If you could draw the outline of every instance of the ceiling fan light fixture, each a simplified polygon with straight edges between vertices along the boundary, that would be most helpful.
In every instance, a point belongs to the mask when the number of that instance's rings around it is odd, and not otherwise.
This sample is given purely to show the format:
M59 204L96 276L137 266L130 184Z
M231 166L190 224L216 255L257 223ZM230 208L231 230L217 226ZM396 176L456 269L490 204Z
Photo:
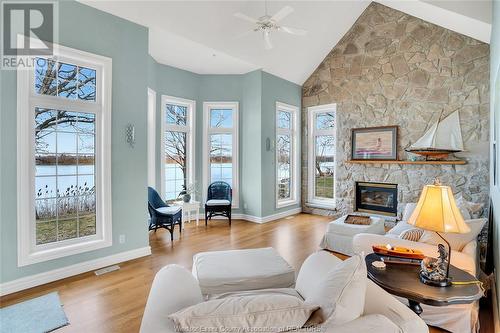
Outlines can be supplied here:
M265 14L257 19L252 18L244 14L240 13L235 13L234 16L245 21L255 24L255 26L252 30L255 32L262 32L264 41L265 48L268 49L274 48L271 41L270 35L272 31L281 31L289 34L302 36L307 33L305 30L282 26L277 23L282 20L293 12L295 10L289 6L282 7L278 12L271 16L267 14L267 0L265 6Z

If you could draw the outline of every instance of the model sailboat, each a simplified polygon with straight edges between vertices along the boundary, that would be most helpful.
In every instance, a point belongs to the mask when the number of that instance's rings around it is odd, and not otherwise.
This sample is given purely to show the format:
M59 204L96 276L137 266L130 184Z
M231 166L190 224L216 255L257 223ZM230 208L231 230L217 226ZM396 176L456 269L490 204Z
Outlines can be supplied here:
M446 158L450 153L460 152L464 150L460 124L458 109L444 119L440 121L439 120L428 129L425 134L405 151L425 156L427 158L440 159Z

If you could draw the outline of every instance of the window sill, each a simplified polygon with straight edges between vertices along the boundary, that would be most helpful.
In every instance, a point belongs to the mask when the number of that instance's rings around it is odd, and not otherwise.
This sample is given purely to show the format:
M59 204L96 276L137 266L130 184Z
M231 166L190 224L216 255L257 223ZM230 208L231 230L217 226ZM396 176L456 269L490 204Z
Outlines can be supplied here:
M277 209L287 207L294 205L298 205L300 203L296 200L285 200L279 201L278 199L276 206Z
M94 240L76 243L68 245L63 245L59 247L37 251L25 254L20 254L18 261L18 267L25 266L46 261L60 258L96 250L99 249L112 246L112 240L101 240Z
M332 202L307 202L304 204L308 207L312 208L316 208L328 210L336 211L336 207L334 203Z

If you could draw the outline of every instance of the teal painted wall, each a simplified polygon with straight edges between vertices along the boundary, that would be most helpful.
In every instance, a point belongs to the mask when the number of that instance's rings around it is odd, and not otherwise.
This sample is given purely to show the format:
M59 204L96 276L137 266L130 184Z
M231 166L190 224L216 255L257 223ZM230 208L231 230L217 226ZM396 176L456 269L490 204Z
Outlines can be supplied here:
M491 132L492 138L489 142L493 142L494 131L496 130L497 145L500 145L500 1L493 0L493 18L492 33L490 45L490 74L491 82L490 87L491 104L493 107L491 114ZM498 300L497 304L500 304L500 277L499 275L500 263L500 177L500 155L497 148L497 185L493 184L493 175L490 176L490 192L494 215L494 225L493 229L494 235L493 245L496 271L496 286ZM493 173L493 165L489 168ZM495 153L492 148L491 155ZM490 161L493 161L493 156L491 156Z
M148 32L146 28L73 1L61 1L59 7L59 24L60 28L59 41L62 45L109 57L113 60L112 105L112 166L113 246L103 249L23 267L17 267L16 168L16 71L1 71L1 119L0 123L1 135L1 210L0 214L1 236L1 264L0 281L4 282L30 275L125 251L148 246L148 234L145 226L147 219L145 206L147 175L146 127L147 123L147 73L144 69L148 67ZM125 125L129 123L134 124L136 128L136 147L130 149L124 138ZM118 238L121 233L127 237L125 244L118 244Z
M266 216L291 209L300 207L300 183L299 181L297 192L299 197L298 204L277 209L276 206L276 173L275 150L266 151L265 144L266 137L275 140L276 134L276 102L281 102L298 107L299 112L297 116L298 124L298 147L300 147L301 129L300 121L301 99L301 86L282 79L266 72L262 72L262 110L261 125L262 131L261 135L262 139L262 176L261 180L262 184L262 215ZM300 148L299 150L299 163L298 167L301 171L300 160Z
M244 92L242 99L242 107L244 111L240 117L240 122L243 126L240 127L240 133L242 138L240 159L241 163L241 175L240 180L243 185L241 189L242 207L244 213L254 216L262 216L262 182L258 181L262 176L262 164L261 159L263 143L263 137L261 131L262 108L261 104L262 98L262 71L258 70L249 73L243 76L242 88Z

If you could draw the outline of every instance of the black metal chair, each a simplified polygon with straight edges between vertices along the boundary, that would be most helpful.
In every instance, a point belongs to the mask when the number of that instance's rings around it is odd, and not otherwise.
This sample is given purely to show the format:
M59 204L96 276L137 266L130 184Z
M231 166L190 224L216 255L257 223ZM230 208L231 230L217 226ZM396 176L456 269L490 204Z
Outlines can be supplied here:
M229 218L229 225L231 225L232 193L231 187L228 183L221 181L214 182L208 187L207 200L205 204L205 225L206 227L209 219L211 220L213 216L223 216Z
M161 198L157 191L151 187L148 187L148 210L151 218L149 224L149 231L154 230L155 232L159 228L165 228L170 232L171 236L171 240L173 241L173 233L175 229L175 225L178 224L179 226L179 232L182 233L182 211L181 207L167 205Z

